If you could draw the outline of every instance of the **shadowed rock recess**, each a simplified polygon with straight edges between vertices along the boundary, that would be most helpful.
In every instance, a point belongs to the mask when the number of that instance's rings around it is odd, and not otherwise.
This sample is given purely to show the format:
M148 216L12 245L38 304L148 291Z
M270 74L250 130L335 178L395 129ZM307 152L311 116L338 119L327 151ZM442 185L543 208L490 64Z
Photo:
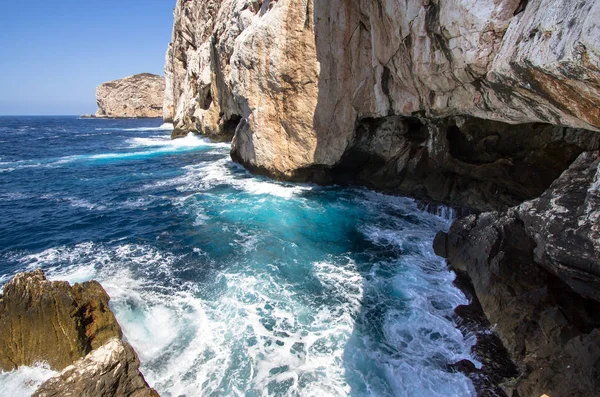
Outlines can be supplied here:
M417 0L278 0L227 0L177 1L173 37L166 56L164 118L175 123L174 138L192 130L220 140L232 137L232 158L254 172L280 179L364 185L388 192L415 197L429 203L450 205L478 214L456 221L449 236L436 239L437 251L447 256L452 266L468 273L483 309L521 371L520 378L505 386L506 394L569 396L600 395L600 353L598 349L599 257L598 177L596 167L600 138L600 2L593 0Z
M36 391L35 396L86 396L91 397L108 396L154 397L159 395L148 386L139 370L139 359L131 346L121 340L122 331L108 305L109 297L99 283L92 281L70 286L68 282L47 280L42 269L27 273L19 273L5 286L0 301L0 369L6 371L13 370L21 366L30 366L44 362L53 369L61 372L58 376L47 381Z

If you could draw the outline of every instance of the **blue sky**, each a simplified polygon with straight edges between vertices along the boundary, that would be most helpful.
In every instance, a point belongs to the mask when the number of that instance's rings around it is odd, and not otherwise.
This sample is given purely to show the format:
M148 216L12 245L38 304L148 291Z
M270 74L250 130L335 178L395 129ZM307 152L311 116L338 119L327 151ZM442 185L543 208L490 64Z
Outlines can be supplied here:
M138 73L145 72L163 74L164 57L171 33L175 0L44 0L3 0L0 6L0 115L35 115L54 114L68 115L96 112L95 89L100 83Z

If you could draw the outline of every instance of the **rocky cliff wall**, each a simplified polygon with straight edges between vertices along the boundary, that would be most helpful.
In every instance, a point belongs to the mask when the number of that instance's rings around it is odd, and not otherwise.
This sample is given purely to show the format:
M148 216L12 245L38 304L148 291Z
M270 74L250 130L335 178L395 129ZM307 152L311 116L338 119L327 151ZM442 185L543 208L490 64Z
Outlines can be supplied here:
M165 84L165 79L161 76L148 73L143 73L125 77L125 78L104 83L97 87L96 94L98 109L94 117L103 118L153 118L162 116L162 108L164 100Z
M466 217L454 223L448 235L441 233L436 238L436 253L446 257L455 270L467 272L485 313L515 360L521 365L522 375L514 385L520 396L583 396L600 395L600 269L600 152L584 152L551 186L542 196L503 212L492 212Z
M175 24L166 62L167 93L165 97L164 118L175 122L175 135L195 131L224 139L233 137L232 157L249 169L278 178L322 181L367 180L375 187L478 210L505 208L541 194L581 151L594 149L583 130L600 130L600 68L600 29L596 21L600 15L600 4L592 0L570 2L565 0L403 1L224 0L220 1L179 0L175 10ZM520 172L525 164L539 170L549 167L538 160L547 156L538 150L519 151L519 147L532 140L546 139L551 124L563 128L555 133L576 138L585 145L570 146L567 155L553 154L560 165L542 185L529 189L498 182ZM479 154L478 158L453 153L452 146L471 145ZM396 151L381 157L379 148L389 144L390 129L395 132ZM365 153L378 164L368 166L374 177L367 176L363 169L365 156L355 159L352 154ZM494 147L498 141L504 141L483 160L481 152ZM422 183L422 174L430 175L434 182ZM480 199L463 199L476 193L485 196ZM466 129L462 128L464 116L470 120ZM371 131L372 138L365 140L364 130ZM390 183L377 183L382 175Z
M600 350L598 344L599 267L598 258L598 151L600 147L600 2L593 0L277 0L177 0L172 41L166 59L167 90L163 117L175 123L174 137L194 130L217 139L232 139L232 158L252 171L283 179L359 184L481 213L456 221L448 235L435 239L438 249L458 271L467 271L484 311L521 370L521 377L505 387L507 395L595 395L599 393Z

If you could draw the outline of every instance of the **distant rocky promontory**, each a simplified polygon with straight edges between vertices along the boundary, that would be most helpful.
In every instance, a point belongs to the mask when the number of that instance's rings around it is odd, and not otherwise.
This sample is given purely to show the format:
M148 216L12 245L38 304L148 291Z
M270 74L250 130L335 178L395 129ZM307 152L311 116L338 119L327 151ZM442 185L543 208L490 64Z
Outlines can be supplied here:
M142 73L115 80L106 82L98 86L96 92L96 100L98 105L98 109L95 115L82 115L83 118L153 118L162 117L165 86L165 81L164 77L148 73Z

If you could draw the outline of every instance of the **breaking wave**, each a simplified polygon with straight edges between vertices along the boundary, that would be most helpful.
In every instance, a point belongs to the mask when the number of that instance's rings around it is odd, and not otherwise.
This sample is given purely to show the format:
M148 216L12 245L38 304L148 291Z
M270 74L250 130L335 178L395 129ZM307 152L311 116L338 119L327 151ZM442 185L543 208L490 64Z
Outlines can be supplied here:
M430 248L436 231L448 228L452 213L441 209L437 215L421 211L413 200L376 193L368 190L283 183L252 176L229 159L229 145L210 142L194 135L173 141L153 127L132 128L132 121L124 122L118 130L94 133L94 121L86 121L89 130L93 151L75 155L80 141L69 141L70 131L60 132L72 146L58 147L54 157L43 160L14 156L17 161L7 161L3 152L0 169L31 167L26 178L16 172L0 172L0 179L9 189L0 193L0 227L8 232L0 235L0 286L18 271L44 268L50 279L76 282L97 279L111 296L110 304L128 340L138 352L146 380L164 396L224 395L231 396L466 396L476 394L467 377L450 369L447 365L468 357L473 343L456 329L453 308L468 301L452 284L453 275ZM25 396L53 373L41 366L0 374L0 388ZM12 147L14 153L24 146L19 137ZM29 155L50 157L44 149ZM49 127L48 135L58 134Z

